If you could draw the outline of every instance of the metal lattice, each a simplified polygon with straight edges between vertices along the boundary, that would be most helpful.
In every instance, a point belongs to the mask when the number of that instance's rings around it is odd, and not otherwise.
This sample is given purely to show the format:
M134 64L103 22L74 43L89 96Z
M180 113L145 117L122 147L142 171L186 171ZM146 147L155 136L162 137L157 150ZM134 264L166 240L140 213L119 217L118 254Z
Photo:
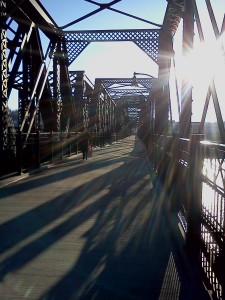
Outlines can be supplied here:
M109 30L87 31L66 31L64 32L66 43L66 48L67 48L69 64L71 64L88 45L92 42L122 41L131 41L133 42L150 57L153 61L157 62L158 58L159 36L160 29L141 29L139 30Z
M146 97L150 94L154 79L153 77L151 78L137 78L137 82L139 87L136 88L131 86L132 84L132 78L99 78L97 79L101 84L104 88L114 100L126 95L132 96L145 95Z
M5 147L7 140L7 127L8 119L7 121L8 113L8 108L7 87L7 38L5 26L6 16L6 2L1 0L0 5L1 10L0 23L1 47L1 93L0 122L1 125L0 134L1 135L0 140L1 150Z
M103 78L99 79L106 89L108 89L112 88L112 86L116 84L117 85L130 85L130 87L134 79L130 78ZM150 92L154 79L153 77L148 77L150 78L137 78L136 80L138 84L142 87L146 89L146 91Z

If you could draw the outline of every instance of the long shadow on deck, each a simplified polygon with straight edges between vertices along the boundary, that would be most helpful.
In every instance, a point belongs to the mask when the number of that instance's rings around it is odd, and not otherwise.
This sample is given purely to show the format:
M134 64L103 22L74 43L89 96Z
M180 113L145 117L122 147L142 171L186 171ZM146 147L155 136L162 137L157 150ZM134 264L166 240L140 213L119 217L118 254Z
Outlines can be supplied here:
M54 299L61 300L68 299L129 300L136 299L140 300L171 299L193 299L192 294L183 283L180 267L176 268L179 258L175 249L174 236L169 225L166 213L165 196L163 192L155 191L151 185L151 179L149 175L149 166L143 154L143 148L137 145L130 157L123 159L121 157L115 158L114 163L124 162L121 166L52 200L0 226L1 233L0 238L0 251L4 252L34 233L73 209L81 207L80 210L71 215L63 222L20 249L13 255L1 262L0 267L0 275L2 279L9 273L15 271L23 266L47 249L66 235L92 218L96 218L93 225L85 229L80 237L86 240L79 258L69 272L54 286L40 297L40 299ZM108 160L92 161L87 165L81 167L84 172L108 166ZM72 176L74 169L62 172L61 176ZM168 267L172 269L173 281L169 281ZM96 197L104 189L108 189L107 193L103 196ZM42 179L34 182L35 186L44 184ZM166 285L171 297L166 298ZM50 182L56 177L52 175ZM82 208L85 202L89 203ZM207 298L195 298L199 300ZM92 202L93 195L95 198Z
M75 207L79 205L88 198L104 188L106 184L106 179L108 185L113 184L111 178L115 179L121 176L122 180L124 180L122 166L121 168L99 177L91 182L83 183L78 187L68 192L64 192L58 197L36 207L5 223L0 226L0 253L3 253L18 243L25 239L63 215L67 213ZM48 171L46 172L46 176L43 176L44 172L42 172L38 175L34 176L29 183L23 181L11 186L0 189L0 198L2 198L33 189L54 183L56 183L64 178L71 178L79 174L84 174L99 169L104 168L114 163L115 164L124 163L123 151L120 151L117 157L112 157L110 161L106 157L96 160L96 159L88 164L83 164L83 161L79 160L68 164L68 170L60 170L66 166L64 165L59 165L54 169L54 173L52 174ZM133 181L137 180L137 174L134 174L132 169L129 175ZM135 146L131 153L132 157L136 151ZM108 150L109 158L112 152L109 148ZM94 202L93 207L96 206Z

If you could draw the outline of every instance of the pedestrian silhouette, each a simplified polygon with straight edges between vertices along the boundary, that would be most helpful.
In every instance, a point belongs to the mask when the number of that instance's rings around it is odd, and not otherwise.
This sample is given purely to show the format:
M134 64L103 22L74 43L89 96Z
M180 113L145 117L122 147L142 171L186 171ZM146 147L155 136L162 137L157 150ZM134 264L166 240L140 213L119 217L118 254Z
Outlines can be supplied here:
M83 160L87 160L88 154L88 149L89 143L91 140L90 134L86 131L85 131L81 133L79 139L79 143L80 149L82 153Z

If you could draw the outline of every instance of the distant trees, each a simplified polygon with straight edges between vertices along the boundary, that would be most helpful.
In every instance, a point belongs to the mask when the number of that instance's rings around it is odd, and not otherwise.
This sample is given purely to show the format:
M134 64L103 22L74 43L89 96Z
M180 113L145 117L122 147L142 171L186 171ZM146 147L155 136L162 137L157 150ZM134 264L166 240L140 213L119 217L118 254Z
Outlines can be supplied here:
M10 110L10 113L15 127L18 127L18 110Z

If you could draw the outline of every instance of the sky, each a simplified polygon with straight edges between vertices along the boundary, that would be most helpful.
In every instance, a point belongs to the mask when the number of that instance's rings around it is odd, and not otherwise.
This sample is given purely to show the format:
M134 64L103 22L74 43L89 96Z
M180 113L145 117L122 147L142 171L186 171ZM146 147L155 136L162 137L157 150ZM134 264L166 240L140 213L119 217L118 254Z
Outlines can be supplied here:
M89 79L94 83L95 78L108 78L133 77L133 72L146 73L156 77L158 76L158 67L141 49L131 42L96 42L89 45L70 66L70 70L84 70ZM194 79L195 85L193 99L193 121L198 121L202 112L202 108L205 97L207 83L205 77L213 67L214 62L220 65L224 63L216 60L217 55L211 54L214 52L211 26L206 7L205 0L196 0L201 21L204 25L203 31L208 42L211 45L207 51L201 50L199 56L195 57L190 64L192 67L191 73L196 75ZM128 17L109 10L104 10L88 18L63 30L85 30L134 29L157 29L158 27ZM99 8L99 6L89 3L84 0L64 0L62 5L62 0L41 0L41 2L55 21L58 26L63 26ZM123 0L112 6L114 8L158 24L162 24L167 6L167 0ZM219 28L221 27L222 22L225 11L225 0L213 0L211 2ZM175 54L178 76L182 73L185 68L181 62L179 29L174 41ZM174 73L171 77L172 88L171 89L171 98L173 98L173 116L176 121L178 117L177 110ZM198 72L193 69L194 65L197 67L201 60L201 64L198 68ZM209 120L214 120L213 109ZM95 2L108 3L111 1L97 1ZM218 78L224 75L222 72L217 75ZM198 41L196 34L196 44ZM224 92L222 88L221 96Z
M141 28L149 28L150 25L147 24L108 10L104 10L99 13L76 24L68 28L68 30L112 29ZM65 0L63 4L61 0L41 0L41 2L56 22L58 26L62 26L87 14L100 7L84 0ZM122 0L111 7L156 23L162 23L167 5L167 0ZM101 3L108 3L111 1L95 1Z

